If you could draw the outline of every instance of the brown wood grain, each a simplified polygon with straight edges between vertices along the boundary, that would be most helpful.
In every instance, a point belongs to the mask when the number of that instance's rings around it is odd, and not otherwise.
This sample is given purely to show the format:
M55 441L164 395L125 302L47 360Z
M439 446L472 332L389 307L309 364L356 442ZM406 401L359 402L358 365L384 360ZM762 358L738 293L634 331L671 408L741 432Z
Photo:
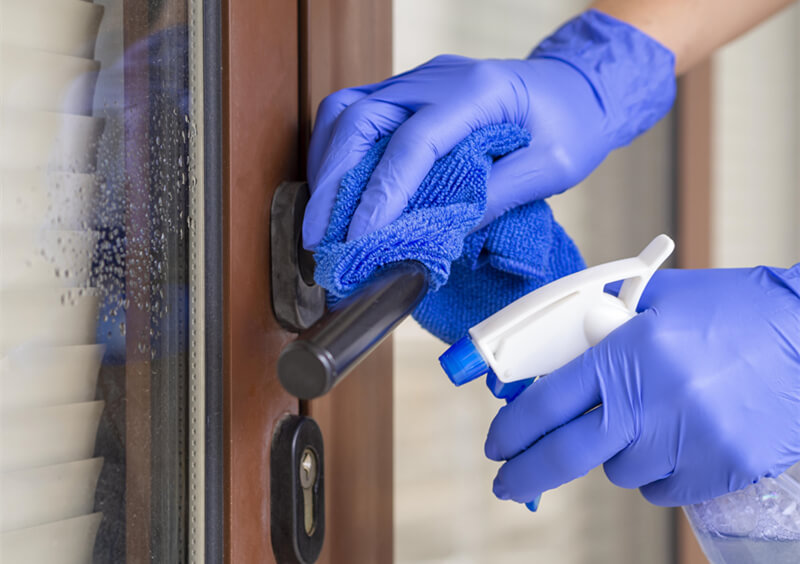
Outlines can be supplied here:
M711 197L712 173L712 61L706 61L693 69L679 80L677 108L678 128L677 132L678 176L677 194L678 202L678 231L677 235L678 263L679 268L707 268L711 266ZM682 510L675 510L677 547L676 554L677 564L704 564L708 562L701 549Z
M280 182L298 178L298 36L297 3L278 0L226 0L223 4L223 177L224 329L225 553L227 563L274 562L270 539L269 512L269 458L271 437L277 421L286 413L297 413L299 402L284 391L274 371L278 354L292 336L279 327L271 314L269 278L269 224L271 195Z
M390 563L393 557L393 463L392 342L385 342L336 388L324 398L310 402L305 408L321 426L326 446L326 539L319 563L331 564ZM301 135L303 152L307 145L316 108L324 96L338 89L381 80L391 74L391 0L301 0Z
M389 340L372 352L351 375L324 398L310 402L309 411L322 428L326 451L326 535L319 564L346 564L391 563L393 558L393 517L392 374L392 345Z
M298 411L298 402L282 391L275 374L275 362L282 347L293 337L278 327L270 309L268 266L269 205L274 188L283 180L305 178L299 165L309 137L312 109L331 90L388 76L391 66L391 6L389 1L333 0L299 4L274 0L228 0L223 5L224 92L225 228L225 446L226 560L230 562L274 562L269 535L269 445L274 426L283 414ZM326 446L327 539L320 562L390 562L392 557L392 346L388 342L375 351L361 366L328 396L305 407L321 425ZM298 7L301 13L305 42L299 42Z
M679 82L677 105L678 131L678 260L680 268L708 268L711 261L711 193L712 171L712 66L709 60L688 72Z
M327 95L337 90L381 80L391 75L392 63L392 0L300 0L302 40L301 81L301 125L303 148L307 147L313 119L319 102Z

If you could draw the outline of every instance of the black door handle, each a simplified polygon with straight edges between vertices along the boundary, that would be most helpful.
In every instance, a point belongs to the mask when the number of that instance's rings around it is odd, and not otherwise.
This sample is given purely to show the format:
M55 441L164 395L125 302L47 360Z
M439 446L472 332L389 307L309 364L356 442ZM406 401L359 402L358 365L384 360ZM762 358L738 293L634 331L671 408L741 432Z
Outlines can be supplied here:
M372 280L346 299L339 302L307 328L302 331L296 340L288 344L280 354L277 368L280 381L288 392L301 399L311 399L327 393L404 320L418 305L428 290L428 271L421 263L410 261L389 266L376 273ZM279 311L298 311L297 305L282 303L280 308L275 301L291 299L292 292L276 292L276 269L282 272L284 290L288 283L291 288L308 286L309 281L300 268L301 260L288 261L283 264L275 264L276 256L285 255L286 248L275 249L276 242L298 241L302 223L302 214L293 213L295 220L293 237L286 235L276 237L273 228L273 302L276 315L280 320ZM307 310L320 311L324 303L305 304ZM294 269L293 280L287 283L286 270ZM294 243L292 248L302 254L302 246ZM302 299L309 299L310 291L303 294ZM314 299L325 299L320 292ZM273 212L273 226L277 225Z
M278 375L282 384L291 394L303 399L310 399L325 394L381 342L402 321L414 310L426 293L428 284L427 268L416 262L404 262L390 267L381 272L371 281L353 295L338 303L316 323L283 349L278 360Z

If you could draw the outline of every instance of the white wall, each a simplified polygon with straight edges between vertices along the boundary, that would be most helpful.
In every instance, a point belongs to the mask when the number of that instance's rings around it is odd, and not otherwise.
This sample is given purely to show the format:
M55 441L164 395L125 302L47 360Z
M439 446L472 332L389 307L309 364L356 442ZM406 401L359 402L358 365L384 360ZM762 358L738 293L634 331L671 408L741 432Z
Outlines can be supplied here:
M715 266L748 266L758 264L785 266L800 262L800 5L796 4L722 50L715 58L713 133L713 261Z

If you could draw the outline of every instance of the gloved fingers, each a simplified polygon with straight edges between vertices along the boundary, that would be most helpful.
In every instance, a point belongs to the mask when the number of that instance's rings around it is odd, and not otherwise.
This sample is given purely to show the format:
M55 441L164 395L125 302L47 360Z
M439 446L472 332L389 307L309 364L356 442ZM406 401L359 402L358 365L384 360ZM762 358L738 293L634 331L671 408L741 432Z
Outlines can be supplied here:
M667 456L659 456L661 450L656 448L648 449L638 443L634 443L623 450L604 463L605 474L611 482L619 487L630 489L639 488L647 484L670 477L674 469Z
M485 455L492 460L509 459L527 448L545 435L577 418L601 402L601 388L591 355L584 354L561 368L535 382L531 385L509 404L501 408L491 424L485 444Z
M637 306L637 312L639 313L659 305L661 297L670 286L672 277L673 269L659 269L654 272L643 293ZM604 292L617 297L625 280L619 280L605 284Z
M519 502L527 503L545 491L559 486L583 475L610 458L627 445L622 434L611 432L605 425L602 408L599 407L545 436L525 451L505 463L499 470L493 484L493 491L499 499L512 499Z
M714 496L699 496L695 499L676 497L675 490L675 476L671 476L664 479L658 480L645 485L639 488L640 492L646 500L655 505L665 507L673 507L695 503L708 499Z
M409 115L408 111L401 107L383 102L368 96L346 108L336 121L326 150L315 178L309 178L312 195L306 208L303 227L303 245L310 250L317 246L324 236L338 189L344 174L361 162L364 156L377 140L395 130Z
M666 268L662 268L654 272L643 293L637 306L637 311L640 313L648 309L658 309L668 305L673 301L670 297L678 292L687 284L682 273L686 271Z
M385 152L373 173L362 195L361 200L352 218L348 235L348 241L383 227L397 219L436 161L449 152L473 130L473 121L459 107L432 105L419 110L396 130L388 144Z
M308 151L307 166L307 176L309 180L315 179L324 153L329 144L333 126L335 122L346 108L365 97L371 92L367 88L350 88L337 91L324 98L318 107Z
M426 103L430 103L430 95L436 90L435 83L447 83L448 77L455 78L452 73L454 69L462 69L473 64L475 59L459 55L446 54L437 56L418 66L387 78L380 82L369 86L374 91L380 90L385 92L389 98L408 107L420 108L423 100L427 99ZM433 85L433 89L425 88L426 84ZM452 94L452 88L448 91Z
M487 184L487 205L485 215L477 229L482 228L511 209L533 201L544 199L567 189L561 180L552 174L553 169L551 152L534 141L531 145L519 149L499 159L492 165Z

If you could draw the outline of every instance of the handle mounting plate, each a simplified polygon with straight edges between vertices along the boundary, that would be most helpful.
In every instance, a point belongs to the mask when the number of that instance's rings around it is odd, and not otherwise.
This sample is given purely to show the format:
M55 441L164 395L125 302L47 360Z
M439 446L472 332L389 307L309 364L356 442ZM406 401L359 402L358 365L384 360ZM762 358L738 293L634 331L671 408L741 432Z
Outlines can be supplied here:
M308 328L322 316L325 310L325 293L323 288L315 284L313 279L314 263L313 254L302 247L302 226L305 208L309 198L309 190L306 182L284 182L277 189L273 197L271 210L271 289L273 310L277 320L284 328L298 333Z

